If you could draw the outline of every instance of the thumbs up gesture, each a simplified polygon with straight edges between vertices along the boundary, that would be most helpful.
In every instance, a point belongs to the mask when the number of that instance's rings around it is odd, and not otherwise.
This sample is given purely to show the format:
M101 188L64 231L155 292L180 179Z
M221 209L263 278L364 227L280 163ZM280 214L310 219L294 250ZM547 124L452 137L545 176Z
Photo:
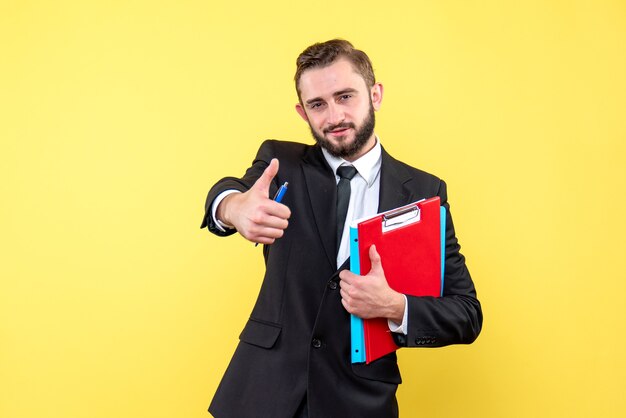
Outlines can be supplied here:
M271 244L278 238L282 237L284 232L288 225L288 220L291 214L290 209L286 206L271 199L269 195L270 186L279 169L279 163L278 159L272 159L269 165L251 188L243 193L234 193L224 198L217 208L216 215L218 219L226 224L234 226L243 237L255 243Z
M356 275L348 270L343 270L339 275L340 279L340 292L344 308L350 313L364 319L375 318L386 318L398 323L402 323L405 306L405 300L403 295L390 288L387 282L382 265L381 258L373 244L369 250L369 256L371 263L371 269L367 275L363 276Z

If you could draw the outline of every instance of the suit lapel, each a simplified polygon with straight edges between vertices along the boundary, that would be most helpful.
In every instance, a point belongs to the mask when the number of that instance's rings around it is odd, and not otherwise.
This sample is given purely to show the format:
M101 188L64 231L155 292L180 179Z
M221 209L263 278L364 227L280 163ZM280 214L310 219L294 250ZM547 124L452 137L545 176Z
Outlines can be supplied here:
M382 151L382 157L380 187L379 203L378 212L384 212L412 202L412 195L406 186L412 179L408 172L405 170L403 165L391 157L383 148Z
M318 145L310 147L302 162L302 168L310 202L316 226L326 254L329 262L334 270L336 267L336 239L335 235L336 227L336 181L331 169L328 165Z

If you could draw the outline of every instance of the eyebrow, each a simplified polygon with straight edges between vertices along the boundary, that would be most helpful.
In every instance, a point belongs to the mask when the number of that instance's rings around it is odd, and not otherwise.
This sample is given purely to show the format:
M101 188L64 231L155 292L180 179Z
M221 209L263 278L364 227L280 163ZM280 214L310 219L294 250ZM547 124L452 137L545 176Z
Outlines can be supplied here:
M353 94L359 92L355 89L351 88L347 88L333 93L333 97L337 97L348 93ZM317 98L313 98L306 101L305 104L309 105L324 100L320 97L315 97Z

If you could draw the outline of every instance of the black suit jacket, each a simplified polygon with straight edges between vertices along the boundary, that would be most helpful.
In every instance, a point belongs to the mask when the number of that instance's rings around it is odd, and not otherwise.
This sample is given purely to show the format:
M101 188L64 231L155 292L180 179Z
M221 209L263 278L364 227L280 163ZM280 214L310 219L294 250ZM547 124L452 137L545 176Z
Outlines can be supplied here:
M319 147L280 141L267 141L262 144L252 165L241 179L230 177L220 180L209 192L202 226L219 235L229 235L235 231L222 232L214 225L210 212L211 203L222 192L229 189L245 191L252 186L273 158L279 158L280 168L272 186L271 195L285 181L289 181L289 189L282 202L291 209L292 216L283 237L270 246L263 246L266 270L259 296L248 321L240 336L240 342L208 410L217 418L292 418L303 397L307 395L309 416L313 418L376 418L397 416L396 388L401 381L395 353L368 364L350 364L350 319L341 302L336 264L336 180ZM395 160L383 150L382 155L379 212L424 198L439 196L447 209L446 258L443 298L408 296L408 336L393 334L397 344L403 346L436 347L459 343L470 343L480 334L482 315L473 284L456 238L447 200L445 183L436 177Z

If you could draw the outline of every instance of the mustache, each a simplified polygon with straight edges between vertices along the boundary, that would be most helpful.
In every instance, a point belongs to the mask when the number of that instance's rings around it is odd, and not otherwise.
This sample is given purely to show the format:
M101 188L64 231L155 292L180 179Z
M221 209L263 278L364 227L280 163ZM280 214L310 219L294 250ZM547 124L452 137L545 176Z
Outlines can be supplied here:
M328 133L337 129L343 129L350 128L355 129L355 125L353 123L349 122L344 122L325 128L323 131L324 134Z

